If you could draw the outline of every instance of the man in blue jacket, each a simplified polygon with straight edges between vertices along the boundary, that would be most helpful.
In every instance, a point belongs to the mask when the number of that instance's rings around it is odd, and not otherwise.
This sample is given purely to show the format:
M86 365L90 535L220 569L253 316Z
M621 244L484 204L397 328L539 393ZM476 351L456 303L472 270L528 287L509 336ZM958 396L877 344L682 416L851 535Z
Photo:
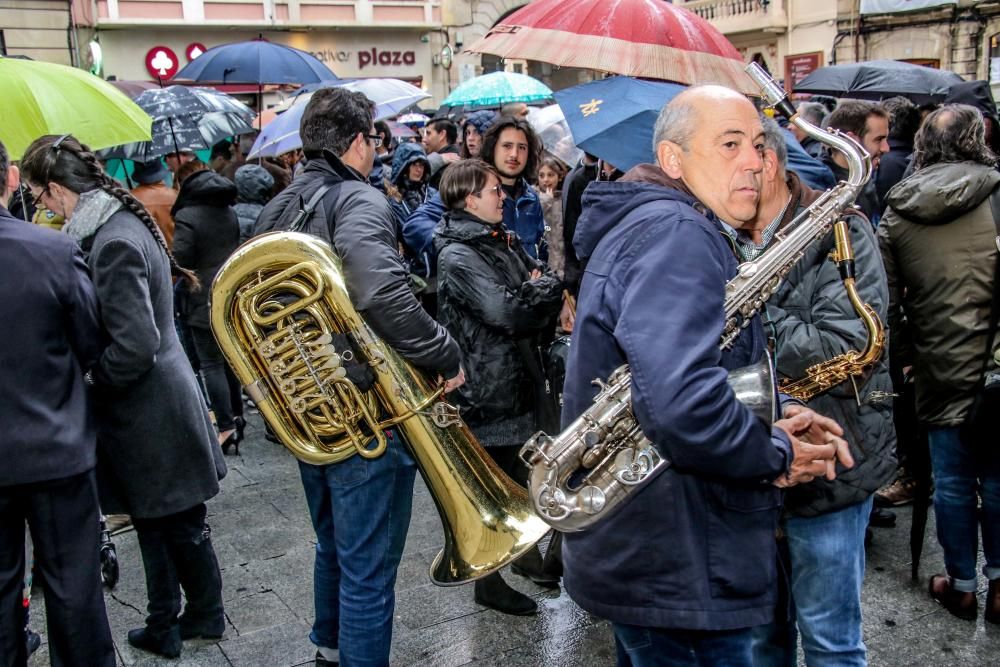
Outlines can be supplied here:
M839 426L796 403L785 407L784 418L774 424L764 423L736 399L726 380L728 370L754 363L762 357L766 341L757 316L727 350L720 350L726 282L736 274L737 260L721 230L720 219L734 226L755 218L759 192L756 178L762 170L763 131L755 108L744 96L719 86L700 86L680 94L662 110L653 136L658 165L639 165L617 182L598 182L588 187L574 243L579 257L586 260L566 379L564 426L589 407L596 392L590 383L628 362L632 375L632 402L640 427L672 465L631 497L620 512L582 532L564 535L565 587L580 607L612 621L621 662L636 665L751 665L751 628L772 619L776 586L774 532L781 502L781 488L833 473L834 459L851 464Z
M36 570L44 581L49 649L52 665L115 666L115 654L103 599L99 557L99 514L94 474L96 462L96 431L88 406L84 374L101 353L101 337L96 296L78 245L67 235L20 221L0 205L0 358L0 459L5 463L0 468L0 664L26 665L27 653L21 583L25 566L25 521L29 526L35 550ZM0 202L17 186L16 168L10 167L5 147L0 142Z

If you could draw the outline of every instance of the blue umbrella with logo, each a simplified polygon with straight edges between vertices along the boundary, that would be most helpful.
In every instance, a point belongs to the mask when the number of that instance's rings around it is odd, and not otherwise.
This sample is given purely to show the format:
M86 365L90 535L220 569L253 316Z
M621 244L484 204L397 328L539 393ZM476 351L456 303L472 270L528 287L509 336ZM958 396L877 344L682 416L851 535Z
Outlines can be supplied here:
M622 171L626 171L637 164L655 162L652 146L654 125L662 107L686 87L681 85L663 82L642 80L624 76L615 76L555 92L555 98L562 110L577 147L608 162Z

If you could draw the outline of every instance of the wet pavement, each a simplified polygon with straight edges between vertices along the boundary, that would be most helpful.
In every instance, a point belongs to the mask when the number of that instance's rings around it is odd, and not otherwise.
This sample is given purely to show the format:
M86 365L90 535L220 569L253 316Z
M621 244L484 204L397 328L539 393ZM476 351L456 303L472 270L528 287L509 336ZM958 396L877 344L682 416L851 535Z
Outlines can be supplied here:
M128 629L142 626L145 603L144 577L134 531L114 536L122 574L116 588L105 595L120 665L249 666L278 667L311 664L316 650L307 638L313 617L312 569L315 544L295 461L282 447L264 440L260 418L252 417L239 456L229 457L230 473L223 482L223 492L209 503L209 520L223 575L228 628L221 642L187 641L180 660L162 660L131 648L124 639ZM580 610L563 592L544 589L508 572L503 575L513 586L536 599L540 610L536 617L509 617L474 604L471 585L444 589L429 583L428 570L442 543L442 528L430 495L418 477L411 524L398 579L392 658L392 666L423 665L446 667L469 664L511 667L542 665L597 667L615 664L610 625ZM896 529L877 529L869 554L864 594L865 634L871 665L920 665L975 666L1000 665L1000 626L956 620L926 595L926 578L942 568L941 553L933 534L933 515L929 521L919 582L910 581L909 508L901 508ZM39 590L32 604L33 627L44 635L44 604ZM28 664L38 666L49 664L45 643Z

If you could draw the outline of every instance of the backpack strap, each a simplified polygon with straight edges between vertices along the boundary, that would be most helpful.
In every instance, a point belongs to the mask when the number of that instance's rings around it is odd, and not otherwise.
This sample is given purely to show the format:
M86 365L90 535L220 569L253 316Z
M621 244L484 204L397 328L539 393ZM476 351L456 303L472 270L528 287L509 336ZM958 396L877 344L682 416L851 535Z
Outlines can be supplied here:
M289 225L288 231L299 232L305 227L314 212L316 207L325 194L329 191L333 184L322 184L304 205L300 207L299 212Z

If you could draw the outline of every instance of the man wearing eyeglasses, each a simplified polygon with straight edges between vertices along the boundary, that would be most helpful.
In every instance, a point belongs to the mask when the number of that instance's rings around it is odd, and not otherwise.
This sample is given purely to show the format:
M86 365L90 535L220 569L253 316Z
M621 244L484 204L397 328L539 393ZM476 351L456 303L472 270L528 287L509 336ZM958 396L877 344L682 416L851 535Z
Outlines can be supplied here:
M346 284L353 304L376 333L413 365L444 378L446 392L464 383L458 346L445 329L425 312L412 292L398 251L395 221L386 197L367 183L381 136L374 131L371 102L363 94L340 88L325 88L315 92L304 111L300 131L307 163L288 188L266 206L259 216L254 234L288 229L304 209L311 209L301 230L327 240L341 259ZM389 429L387 451L371 461L358 456L331 465L298 464L317 541L314 575L315 621L309 638L318 646L316 665L388 665L391 641L395 581L410 518L415 466L397 430Z

